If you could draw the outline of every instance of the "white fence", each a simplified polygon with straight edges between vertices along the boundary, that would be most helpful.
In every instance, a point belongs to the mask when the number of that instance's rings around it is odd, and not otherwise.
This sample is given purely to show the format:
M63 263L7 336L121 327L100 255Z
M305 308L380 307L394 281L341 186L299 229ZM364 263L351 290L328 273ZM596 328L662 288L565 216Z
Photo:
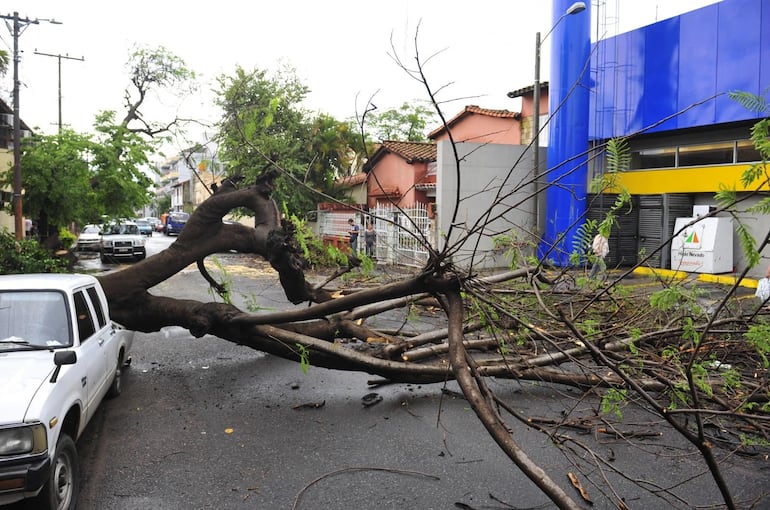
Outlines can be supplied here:
M424 243L432 243L432 222L428 215L427 205L416 203L414 207L399 210L393 205L380 205L369 211L374 219L374 227L377 234L377 240L375 251L378 262L419 267L425 264L428 259L428 251Z
M369 215L353 214L349 212L331 211L319 211L318 221L319 235L324 236L339 236L347 238L349 229L348 219L353 217L360 227L361 233L359 237L358 248L361 253L365 250L363 231L367 221L372 221L377 235L374 253L379 263L413 266L422 266L428 259L428 252L424 243L433 243L433 221L429 218L427 205L416 203L414 207L401 209L390 205L380 205L370 210Z

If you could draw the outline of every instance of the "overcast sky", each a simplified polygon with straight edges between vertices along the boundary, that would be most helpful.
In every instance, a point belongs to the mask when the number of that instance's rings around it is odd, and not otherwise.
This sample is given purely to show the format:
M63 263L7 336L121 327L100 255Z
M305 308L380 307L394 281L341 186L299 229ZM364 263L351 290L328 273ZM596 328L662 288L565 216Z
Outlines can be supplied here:
M25 26L18 41L22 60L19 67L21 119L37 130L49 135L57 130L59 93L58 58L38 55L34 52L81 58L85 61L61 59L61 89L63 122L79 132L90 132L95 113L108 109L123 113L122 97L128 83L125 65L132 48L138 45L154 48L161 45L184 60L200 77L204 93L176 105L166 98L166 112L159 105L144 114L176 112L188 117L215 116L209 91L216 76L234 74L235 68L275 70L280 60L294 67L303 83L311 89L305 106L311 110L326 112L341 120L351 117L370 99L382 110L426 97L424 88L407 75L392 59L393 51L411 66L415 62L415 34L418 25L417 44L422 60L433 55L424 68L434 91L442 87L439 97L449 118L469 104L492 108L519 110L520 104L506 97L508 91L531 85L534 77L534 43L536 31L549 32L551 17L551 0L480 0L472 3L453 0L392 0L384 3L353 0L286 0L269 2L138 0L123 2L72 0L16 0L5 3L3 14L60 21L60 26L43 22ZM605 21L611 30L622 32L713 3L718 0L610 0L602 3L607 14ZM0 95L12 106L12 69L2 80ZM13 54L13 32L0 26L0 45ZM547 81L549 72L548 41L544 41L541 80ZM594 22L591 34L598 32Z

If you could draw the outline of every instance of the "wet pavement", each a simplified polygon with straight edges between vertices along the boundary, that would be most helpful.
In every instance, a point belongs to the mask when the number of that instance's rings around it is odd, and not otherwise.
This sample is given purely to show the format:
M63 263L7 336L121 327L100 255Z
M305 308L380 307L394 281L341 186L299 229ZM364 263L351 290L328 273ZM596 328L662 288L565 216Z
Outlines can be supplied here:
M456 384L371 386L371 376L309 367L304 374L299 365L211 337L196 339L180 328L168 328L158 333L137 335L132 368L127 372L123 396L104 403L79 445L83 460L81 510L175 509L470 509L553 508L549 500L501 453L460 394ZM581 495L569 485L568 472L577 475L597 509L618 509L618 498L633 509L667 509L719 504L719 495L699 456L669 431L631 445L624 440L594 432L562 430L572 439L557 445L537 431L506 416L516 441L578 502ZM490 387L527 417L559 417L567 404L573 416L597 424L597 400L570 388L492 378ZM257 303L265 309L290 309L272 271L262 265L238 264L227 267L236 280L235 304ZM760 454L751 458L725 457L724 475L742 504L764 497L755 508L769 507L770 462ZM193 270L180 273L152 290L156 293L203 300L211 299L204 280ZM629 408L623 426L627 431L651 420L643 410ZM591 485L588 476L611 480L618 492L614 496ZM656 488L669 488L680 500L655 496ZM629 480L639 480L653 492L640 489ZM648 281L639 276L636 285Z

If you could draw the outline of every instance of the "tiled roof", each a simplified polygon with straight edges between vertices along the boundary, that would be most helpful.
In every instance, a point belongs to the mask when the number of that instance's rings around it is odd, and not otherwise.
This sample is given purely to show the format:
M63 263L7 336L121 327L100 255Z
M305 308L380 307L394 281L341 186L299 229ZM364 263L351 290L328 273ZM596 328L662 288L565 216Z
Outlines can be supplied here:
M518 89L507 93L507 97L512 98L521 97L525 95L532 94L534 91L534 84L529 86ZM546 81L540 82L540 86L541 90L544 89L548 89L549 83Z
M437 161L437 147L435 142L423 142L383 141L367 163L363 169L368 172L385 154L392 153L398 155L410 164L416 163Z
M353 175L345 176L338 178L335 183L335 186L341 187L354 186L362 183L366 181L367 177L366 173L361 172Z
M475 105L469 105L447 122L445 126L441 126L429 133L428 138L432 139L436 137L441 133L444 132L447 126L451 126L466 116L473 114L482 115L490 117L519 119L521 116L520 112L514 112L503 109L488 109L479 107Z

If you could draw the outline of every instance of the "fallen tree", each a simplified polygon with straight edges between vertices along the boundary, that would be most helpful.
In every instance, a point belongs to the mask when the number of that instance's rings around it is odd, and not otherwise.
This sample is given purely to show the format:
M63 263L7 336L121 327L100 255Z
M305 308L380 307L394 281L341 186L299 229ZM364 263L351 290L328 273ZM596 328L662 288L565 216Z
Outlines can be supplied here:
M728 443L732 449L749 451L770 434L770 418L766 413L768 397L767 360L755 343L734 340L750 330L756 311L739 309L739 302L725 299L718 315L701 312L685 286L662 282L668 306L650 307L650 291L616 283L608 288L590 281L571 282L569 273L528 266L488 276L462 271L437 254L416 274L372 288L334 294L332 288L317 287L305 278L306 264L295 238L293 224L282 220L270 196L274 174L267 172L255 184L238 189L222 187L197 209L176 241L168 249L137 264L99 277L107 294L115 320L136 331L152 332L171 325L185 327L195 336L211 335L294 361L333 369L365 372L381 378L375 383L434 383L455 379L484 426L503 451L559 508L581 508L580 504L520 449L502 415L506 414L548 434L556 444L567 439L561 431L574 420L567 414L550 423L521 417L513 404L500 401L485 382L488 377L509 378L572 386L600 397L605 414L619 414L632 398L664 420L700 451L728 508L737 507L720 471L713 425L745 439ZM223 290L202 264L206 257L233 251L265 258L276 271L289 303L311 303L305 308L258 314L247 313L226 302L202 302L152 295L151 288L191 265L196 265L209 283ZM398 330L386 331L371 325L378 315L399 308L419 307L422 302L440 308L445 315L446 328L414 336ZM255 228L223 222L222 218L235 208L249 208L256 216Z

